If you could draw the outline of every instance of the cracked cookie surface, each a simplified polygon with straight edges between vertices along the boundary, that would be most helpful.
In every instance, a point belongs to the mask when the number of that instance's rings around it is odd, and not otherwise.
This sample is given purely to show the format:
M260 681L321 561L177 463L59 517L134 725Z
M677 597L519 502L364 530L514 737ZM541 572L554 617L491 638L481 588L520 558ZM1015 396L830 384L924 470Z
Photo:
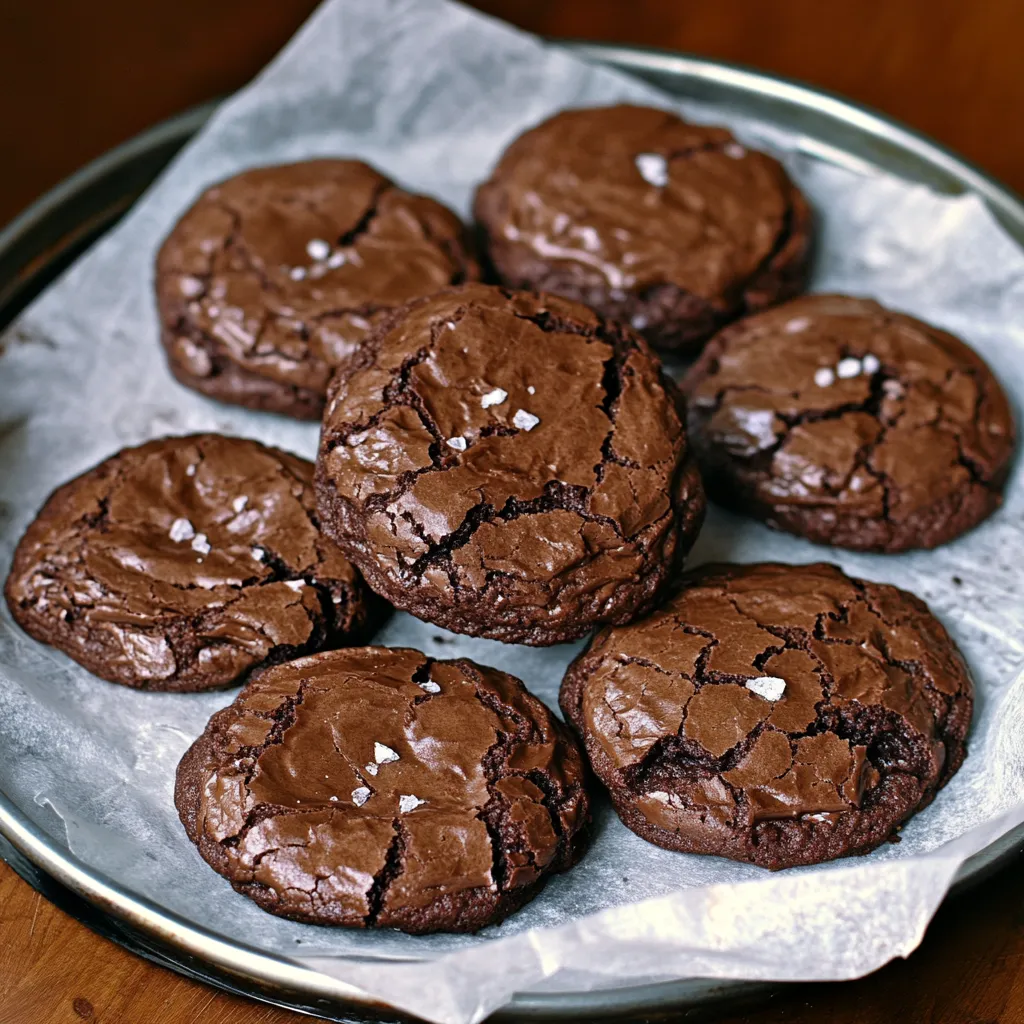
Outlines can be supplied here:
M253 441L209 434L161 439L122 451L53 492L19 543L4 592L13 617L31 636L64 652L95 674L116 683L149 690L196 691L233 685L259 665L363 638L378 611L378 602L340 550L321 533L315 513L311 463Z
M560 696L562 710L583 736L592 768L608 789L623 823L645 839L675 851L720 855L774 869L814 863L876 848L934 796L962 764L973 705L973 688L966 666L949 635L918 598L892 586L853 579L827 563L801 566L765 563L746 566L710 565L688 575L681 590L654 614L628 627L602 630L566 672Z
M460 220L434 199L405 192L368 165L354 160L323 160L249 170L207 190L177 224L159 251L156 282L163 341L173 373L181 383L219 400L308 419L319 418L332 369L355 349L389 310L413 298L479 276Z
M232 705L216 714L179 766L174 800L189 836L210 865L266 911L302 921L351 927L395 927L407 932L472 931L497 922L533 898L549 874L569 868L581 855L588 810L582 756L565 727L514 677L466 660L436 661L415 650L366 647L315 655L264 670L254 677Z
M1014 450L1014 424L1006 396L984 361L958 338L916 319L887 310L873 301L834 295L804 297L728 327L711 342L682 385L689 398L689 434L711 498L813 541L861 550L892 552L943 544L974 526L998 508Z
M541 646L576 639L598 623L628 621L650 606L694 540L705 510L701 482L687 450L682 399L640 337L571 301L473 284L412 303L393 317L336 375L328 398L317 465L317 498L321 521L379 594L420 618L461 633Z
M723 323L795 295L803 289L810 261L811 209L779 163L765 154L744 147L724 128L690 124L663 110L626 105L561 112L513 141L476 197L474 214L486 231L489 256L505 284L551 292L579 300L609 317L630 323L658 348L691 353Z

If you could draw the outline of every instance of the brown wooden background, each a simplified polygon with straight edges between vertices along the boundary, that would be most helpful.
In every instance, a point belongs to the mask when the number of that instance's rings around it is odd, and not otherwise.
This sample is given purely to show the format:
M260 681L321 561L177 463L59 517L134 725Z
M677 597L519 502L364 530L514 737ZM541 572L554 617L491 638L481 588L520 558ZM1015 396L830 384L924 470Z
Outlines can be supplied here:
M941 140L1024 193L1024 0L479 0L476 6L539 33L663 46L747 64L821 85L882 109ZM308 0L0 0L0 224L84 162L169 114L239 87L266 62L316 5ZM943 908L915 956L858 983L790 988L759 1010L716 1016L721 1024L1019 1024L1024 1021L1024 876L1020 860L995 878ZM61 914L0 864L0 1024L192 1024L299 1024L302 1019L219 994L135 959Z

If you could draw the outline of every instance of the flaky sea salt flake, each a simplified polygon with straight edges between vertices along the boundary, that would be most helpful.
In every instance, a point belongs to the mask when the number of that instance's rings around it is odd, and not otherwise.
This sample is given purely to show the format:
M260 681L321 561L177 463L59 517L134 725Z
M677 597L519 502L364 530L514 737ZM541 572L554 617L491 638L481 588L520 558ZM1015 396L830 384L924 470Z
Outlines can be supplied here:
M331 251L331 247L329 243L322 239L316 238L309 241L306 246L306 250L311 259L319 261L327 259Z
M507 398L507 392L500 388L496 388L481 397L481 407L485 409L495 405L501 405Z
M821 367L814 373L814 383L820 387L829 387L835 382L835 373L830 367Z
M355 806L360 807L367 802L371 794L371 790L367 787L363 786L357 788L352 791L351 796L353 802Z
M765 676L747 680L745 684L749 690L765 699L773 702L779 700L783 695L786 689L786 683L783 678L771 676Z
M179 280L179 287L182 294L188 298L193 298L199 295L205 290L201 280L190 275L183 275Z
M861 373L862 365L860 360L854 357L845 357L839 361L836 367L836 374L841 379L850 379L856 377Z
M657 187L663 187L668 184L669 178L667 160L661 154L653 153L640 153L635 158L635 164L640 174L648 183Z
M177 543L192 539L195 535L195 531L193 526L189 520L184 518L179 518L174 520L170 527L169 536L171 540Z
M408 813L424 803L425 801L413 795L400 795L399 808L401 813Z
M520 408L513 417L513 422L514 426L528 432L535 428L540 422L540 418Z
M239 496L234 499L232 503L233 510L237 513L243 512L248 502L247 496Z
M374 757L377 764L382 764L394 762L399 760L399 754L387 745L375 741L374 746Z
M440 686L435 682L431 680L426 681L418 684L422 690L427 693L434 694L439 693L441 690Z
M203 533L198 533L193 537L191 544L192 549L201 555L205 555L209 554L211 547L206 535Z
M465 438L461 436L456 436L447 439L446 444L451 448L457 451L465 451L467 448L467 442Z

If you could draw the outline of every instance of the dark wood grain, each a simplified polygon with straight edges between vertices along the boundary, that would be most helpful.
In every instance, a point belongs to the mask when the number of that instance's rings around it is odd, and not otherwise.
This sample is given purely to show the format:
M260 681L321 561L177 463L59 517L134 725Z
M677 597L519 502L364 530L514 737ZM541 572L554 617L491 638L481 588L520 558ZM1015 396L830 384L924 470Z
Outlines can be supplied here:
M1024 864L1020 859L973 892L955 898L941 909L919 950L907 961L894 962L865 980L841 984L785 986L764 1005L741 1012L709 1013L699 1019L724 1024L1018 1024L1024 1020ZM0 862L0 1024L181 1024L300 1024L310 1018L255 1004L212 990L135 957L56 909Z
M741 63L809 82L878 108L953 147L1019 191L1024 189L1024 5L1018 0L632 0L480 0L473 5L538 33L660 46Z
M0 862L0 1024L204 1024L280 1024L310 1020L224 994L158 968L98 936L54 907L17 876L8 866Z
M533 31L554 35L659 45L738 62L812 82L879 108L948 144L1016 188L1024 192L1024 9L1021 0L523 0L480 0L476 5ZM81 164L165 116L236 88L259 70L316 5L313 0L37 0L0 2L0 223ZM761 1009L719 1017L722 1024L1021 1024L1024 1020L1024 874L1020 862L942 910L916 954L856 983L787 988ZM46 903L6 867L0 864L0 1024L151 1024L279 1024L309 1020L226 996L134 958Z

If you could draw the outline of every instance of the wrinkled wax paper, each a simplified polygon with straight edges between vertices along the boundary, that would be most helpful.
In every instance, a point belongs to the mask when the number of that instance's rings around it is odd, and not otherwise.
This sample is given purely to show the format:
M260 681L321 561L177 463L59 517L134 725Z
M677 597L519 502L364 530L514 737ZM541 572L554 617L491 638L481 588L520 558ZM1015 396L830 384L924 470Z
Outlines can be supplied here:
M5 608L0 619L0 789L85 863L191 921L261 949L294 957L410 1012L447 1024L475 1022L519 991L612 987L674 978L837 979L854 977L914 948L961 861L1024 819L1024 621L1020 585L1024 551L1024 479L1015 473L1003 509L968 536L938 550L885 558L820 548L714 509L689 564L715 560L837 561L851 574L902 585L922 596L950 629L972 667L979 695L967 764L931 806L907 825L900 843L855 860L772 875L753 866L663 851L628 832L604 803L598 805L592 847L578 868L553 880L536 900L502 925L472 937L362 933L293 924L265 914L206 866L188 841L172 807L175 764L211 715L235 694L146 694L105 683L18 632ZM250 436L312 457L318 428L215 403L175 384L164 365L153 301L152 264L161 239L204 186L251 166L323 155L357 156L468 214L471 194L511 138L559 108L632 99L680 109L696 119L728 122L745 141L777 151L819 211L822 244L813 288L869 295L961 334L984 354L1020 407L1024 389L1024 257L975 197L944 198L889 177L860 173L811 157L806 139L672 99L637 81L587 64L447 0L330 0L254 83L227 103L122 222L27 311L2 340L0 363L0 574L5 574L17 539L51 489L122 447L164 434L211 430ZM413 645L439 657L468 656L514 673L551 706L576 644L540 650L460 637L398 614L378 637L381 643Z

